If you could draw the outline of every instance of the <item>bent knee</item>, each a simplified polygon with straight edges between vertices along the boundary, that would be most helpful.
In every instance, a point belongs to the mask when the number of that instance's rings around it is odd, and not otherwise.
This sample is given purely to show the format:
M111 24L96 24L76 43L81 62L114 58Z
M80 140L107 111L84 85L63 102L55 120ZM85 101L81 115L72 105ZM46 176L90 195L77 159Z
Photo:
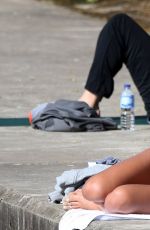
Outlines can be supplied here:
M107 194L106 188L105 184L107 184L103 182L103 180L98 181L92 178L90 178L85 184L82 189L83 196L88 200L100 202L104 202L105 198Z
M115 22L120 22L122 20L128 20L130 18L127 14L123 13L119 13L115 15L110 19L110 21Z
M104 207L106 210L107 211L111 213L131 213L132 211L132 198L128 192L124 187L125 186L121 186L115 189L109 194L107 196L105 200Z

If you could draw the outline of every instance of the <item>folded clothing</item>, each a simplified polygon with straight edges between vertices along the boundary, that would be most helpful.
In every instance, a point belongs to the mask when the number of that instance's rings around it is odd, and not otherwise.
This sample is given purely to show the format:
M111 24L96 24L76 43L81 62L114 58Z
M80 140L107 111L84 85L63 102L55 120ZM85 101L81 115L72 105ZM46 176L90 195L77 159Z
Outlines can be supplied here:
M116 130L117 128L117 123L110 118L102 118L98 116L95 109L90 107L84 102L77 101L65 100L62 99L55 102L45 103L33 109L29 114L29 120L33 128L48 131L59 131L67 132L72 131L70 132L89 131L97 131L112 130Z

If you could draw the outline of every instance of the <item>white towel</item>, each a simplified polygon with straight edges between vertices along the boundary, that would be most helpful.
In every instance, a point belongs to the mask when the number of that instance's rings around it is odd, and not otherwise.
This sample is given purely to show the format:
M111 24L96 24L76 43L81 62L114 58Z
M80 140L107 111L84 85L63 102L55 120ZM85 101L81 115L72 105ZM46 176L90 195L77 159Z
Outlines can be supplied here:
M70 230L77 229L82 230L86 228L90 223L92 221L95 219L98 220L121 220L133 219L131 220L141 219L150 220L150 215L142 214L114 214L106 213L102 211L94 210L77 209L73 209L66 212L61 219L59 225L59 230Z

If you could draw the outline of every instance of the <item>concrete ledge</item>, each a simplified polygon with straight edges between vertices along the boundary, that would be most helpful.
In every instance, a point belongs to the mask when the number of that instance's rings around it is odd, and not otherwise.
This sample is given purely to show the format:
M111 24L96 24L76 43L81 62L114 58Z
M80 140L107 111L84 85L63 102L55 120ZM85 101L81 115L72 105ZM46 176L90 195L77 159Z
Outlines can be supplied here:
M58 230L58 224L64 212L61 205L51 204L46 201L46 197L35 197L31 195L24 195L14 190L10 189L0 186L0 229L3 230ZM125 220L127 221L94 221L85 229L90 230L98 230L103 229L103 230L107 229L114 230L122 230L120 229L126 230L130 229L131 230L140 229L145 230L149 228L150 221L132 220L134 221ZM122 225L123 222L123 227Z
M64 213L60 205L51 204L47 202L41 197L34 197L31 195L24 195L17 192L11 189L3 188L5 187L0 186L0 229L3 230L9 229L14 230L54 230L58 229L58 224L61 217Z

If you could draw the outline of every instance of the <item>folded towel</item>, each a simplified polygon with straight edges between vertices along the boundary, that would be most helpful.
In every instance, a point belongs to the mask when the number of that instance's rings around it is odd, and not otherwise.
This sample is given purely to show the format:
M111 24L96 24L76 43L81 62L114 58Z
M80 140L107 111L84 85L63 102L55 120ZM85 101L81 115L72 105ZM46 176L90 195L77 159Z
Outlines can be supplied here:
M150 215L142 214L114 214L106 213L102 211L94 210L77 209L73 209L66 212L61 219L59 225L59 230L71 230L75 229L82 230L86 228L90 223L91 221L96 220L132 220L141 219L150 220Z

